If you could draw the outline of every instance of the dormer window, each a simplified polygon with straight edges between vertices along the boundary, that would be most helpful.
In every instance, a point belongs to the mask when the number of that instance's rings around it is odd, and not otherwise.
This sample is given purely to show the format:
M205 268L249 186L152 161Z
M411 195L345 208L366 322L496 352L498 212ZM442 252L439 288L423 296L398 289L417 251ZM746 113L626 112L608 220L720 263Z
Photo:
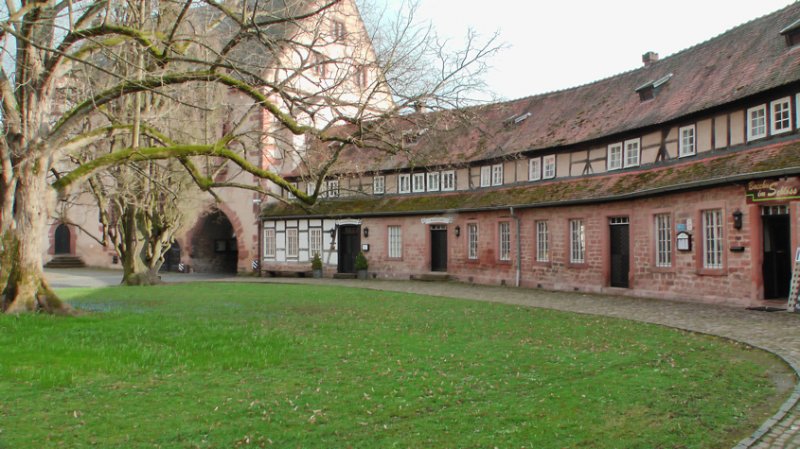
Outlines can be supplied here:
M515 126L520 124L532 116L532 112L528 112L518 115L514 115L510 117L503 121L504 127L510 127Z
M788 47L793 47L800 44L800 18L794 22L781 30L780 34L784 36Z
M635 92L639 94L640 100L642 102L654 99L661 87L667 83L671 79L674 74L671 73L654 81L647 82L636 89L635 88Z

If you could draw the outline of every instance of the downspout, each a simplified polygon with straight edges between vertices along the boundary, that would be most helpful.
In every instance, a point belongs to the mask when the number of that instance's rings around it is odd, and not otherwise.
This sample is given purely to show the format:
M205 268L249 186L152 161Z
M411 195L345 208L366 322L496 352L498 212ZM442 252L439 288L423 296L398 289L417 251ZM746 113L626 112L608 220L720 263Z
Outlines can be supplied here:
M513 206L509 207L510 213L511 218L515 220L516 226L516 269L515 286L520 288L521 278L521 234L520 236L521 228L521 222L519 217L515 215Z

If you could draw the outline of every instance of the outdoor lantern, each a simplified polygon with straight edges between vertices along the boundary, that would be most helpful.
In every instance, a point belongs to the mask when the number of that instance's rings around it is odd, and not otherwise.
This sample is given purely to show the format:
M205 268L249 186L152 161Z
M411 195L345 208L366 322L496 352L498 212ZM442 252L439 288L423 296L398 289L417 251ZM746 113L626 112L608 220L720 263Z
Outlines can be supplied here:
M455 236L458 237L460 236L461 229L460 226L457 225L455 228Z
M335 228L331 228L329 232L331 238L335 238L336 230Z
M743 213L739 210L737 210L732 214L733 218L733 225L736 230L741 230L743 225Z
M366 239L369 235L369 228L367 227L366 226L363 230L363 235Z

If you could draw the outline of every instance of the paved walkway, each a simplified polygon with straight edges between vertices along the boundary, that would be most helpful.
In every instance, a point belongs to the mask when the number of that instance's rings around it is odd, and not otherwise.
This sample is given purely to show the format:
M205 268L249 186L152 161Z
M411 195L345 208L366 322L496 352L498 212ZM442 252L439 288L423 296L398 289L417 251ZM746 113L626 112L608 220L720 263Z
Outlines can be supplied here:
M395 291L495 302L623 318L725 337L773 352L789 363L797 373L800 366L800 314L757 312L728 306L688 303L672 301L535 290L473 285L458 283L432 283L409 281L371 281L316 279L249 278L245 277L227 278L191 275L170 275L164 277L167 282L198 280L217 280L235 282L294 283L355 287L380 290ZM761 449L800 448L800 385L798 385L789 399L775 416L770 419L754 434L737 445L735 449L754 448ZM51 270L46 273L54 286L71 286L80 285L82 273L77 270Z

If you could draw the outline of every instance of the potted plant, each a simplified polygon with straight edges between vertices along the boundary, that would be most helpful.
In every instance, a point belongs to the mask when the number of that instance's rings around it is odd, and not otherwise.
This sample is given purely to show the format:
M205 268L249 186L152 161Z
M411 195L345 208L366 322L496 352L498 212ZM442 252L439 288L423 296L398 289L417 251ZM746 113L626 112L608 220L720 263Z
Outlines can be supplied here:
M365 280L368 278L368 262L363 252L359 252L355 260L355 267L357 274L358 279Z
M316 251L313 257L311 263L313 278L323 278L323 268L321 259L318 252L317 254Z

